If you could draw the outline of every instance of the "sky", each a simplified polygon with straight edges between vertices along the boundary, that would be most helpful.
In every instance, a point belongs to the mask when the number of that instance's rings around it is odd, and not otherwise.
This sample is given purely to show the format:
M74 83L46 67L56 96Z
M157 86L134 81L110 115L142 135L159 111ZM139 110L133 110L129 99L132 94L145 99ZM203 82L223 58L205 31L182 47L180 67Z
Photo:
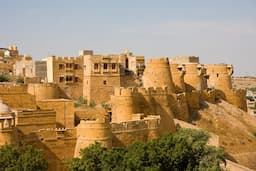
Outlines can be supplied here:
M158 57L168 57L188 55L193 56L200 56L200 63L233 63L236 76L256 76L256 0L13 0L12 0L0 0L0 14L1 18L0 29L0 47L7 47L11 45L17 45L21 54L28 54L32 56L35 61L51 55L62 56L77 56L79 51L83 49L93 50L97 54L117 54L122 52L127 49L131 51L135 55L143 55L147 58Z

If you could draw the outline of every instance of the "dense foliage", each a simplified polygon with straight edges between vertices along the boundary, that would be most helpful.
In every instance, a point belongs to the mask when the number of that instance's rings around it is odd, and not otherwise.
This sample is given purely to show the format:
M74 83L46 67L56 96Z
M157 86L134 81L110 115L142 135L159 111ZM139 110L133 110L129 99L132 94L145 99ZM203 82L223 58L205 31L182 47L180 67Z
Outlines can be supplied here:
M2 74L0 74L0 82L7 82L11 79L9 79L8 75Z
M19 146L15 145L5 145L1 147L0 148L0 171L36 171L43 171L47 170L48 166L47 162L44 158L43 153L39 150L30 145L24 145L24 144Z
M209 136L206 132L186 129L181 129L175 133L167 135L159 139L147 142L148 143L135 143L125 148L115 148L111 150L104 148L98 143L94 144L87 148L81 150L81 158L75 158L70 161L68 165L69 170L74 171L101 171L99 170L108 171L112 170L115 171L124 170L131 171L136 170L145 171L143 170L152 171L165 171L169 170L176 171L192 170L205 171L214 171L223 170L220 166L221 163L225 163L225 155L223 150L221 149L206 145L209 138Z

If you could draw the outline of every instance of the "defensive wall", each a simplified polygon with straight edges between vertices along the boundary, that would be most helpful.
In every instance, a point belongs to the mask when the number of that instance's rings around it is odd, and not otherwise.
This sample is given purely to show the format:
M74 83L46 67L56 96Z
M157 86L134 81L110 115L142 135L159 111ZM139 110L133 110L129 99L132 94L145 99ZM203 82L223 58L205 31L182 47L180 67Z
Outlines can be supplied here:
M171 106L174 104L171 104L173 98L169 92L167 87L163 88L159 87L157 88L116 88L113 96L111 96L112 112L112 122L119 122L128 121L132 119L133 114L140 113L147 115L160 115L162 121L160 127L160 132L163 134L167 132L172 132L176 130L173 123L173 114Z
M74 128L74 119L75 121L74 114L74 103L72 100L66 99L49 99L45 100L41 100L37 101L37 105L42 109L45 109L52 110L56 111L56 120L55 120L57 128Z

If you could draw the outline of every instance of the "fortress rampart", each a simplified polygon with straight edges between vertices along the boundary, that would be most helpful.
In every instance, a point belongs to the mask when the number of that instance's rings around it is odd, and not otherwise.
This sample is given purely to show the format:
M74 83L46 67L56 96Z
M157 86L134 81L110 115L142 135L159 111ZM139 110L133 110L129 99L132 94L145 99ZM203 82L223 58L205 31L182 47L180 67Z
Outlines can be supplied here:
M232 89L231 76L233 73L233 66L228 64L210 64L206 65L207 71L207 75L209 76L208 83L208 87L213 88L224 91L230 89Z
M105 119L99 119L91 121L87 121L81 120L79 125L77 127L77 139L74 156L77 157L79 156L80 149L87 147L91 144L93 144L96 142L98 142L102 144L102 146L110 148L112 147L112 137L110 125L108 119L104 118Z
M162 120L160 128L160 132L162 133L176 131L173 122L173 113L171 108L173 100L173 96L169 93L168 88L160 88L162 87L155 88L149 87L151 88L116 88L113 96L111 96L112 112L112 122L121 122L128 121L132 119L132 114L141 113L148 115L160 115ZM125 104L124 106L120 104Z

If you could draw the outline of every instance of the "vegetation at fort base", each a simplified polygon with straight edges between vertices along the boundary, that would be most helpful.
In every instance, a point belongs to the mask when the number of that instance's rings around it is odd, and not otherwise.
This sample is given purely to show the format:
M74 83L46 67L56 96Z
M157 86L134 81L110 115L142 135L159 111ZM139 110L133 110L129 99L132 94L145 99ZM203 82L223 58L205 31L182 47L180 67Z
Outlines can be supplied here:
M8 75L4 74L0 74L0 82L6 82L10 81L10 79Z
M43 171L47 170L48 166L47 162L44 158L43 152L42 151L37 149L31 145L27 145L23 144L21 145L5 145L1 147L0 148L0 171Z
M123 148L118 148L108 149L103 147L98 143L91 145L87 148L81 150L81 158L73 158L68 164L68 169L71 171L111 171L109 170L117 171L121 170L132 171L136 170L141 171L170 171L168 170L177 171L222 171L220 164L225 163L225 151L222 149L207 145L209 134L203 131L192 130L188 129L181 129L175 133L166 135L161 138L144 143L140 142L135 143Z

